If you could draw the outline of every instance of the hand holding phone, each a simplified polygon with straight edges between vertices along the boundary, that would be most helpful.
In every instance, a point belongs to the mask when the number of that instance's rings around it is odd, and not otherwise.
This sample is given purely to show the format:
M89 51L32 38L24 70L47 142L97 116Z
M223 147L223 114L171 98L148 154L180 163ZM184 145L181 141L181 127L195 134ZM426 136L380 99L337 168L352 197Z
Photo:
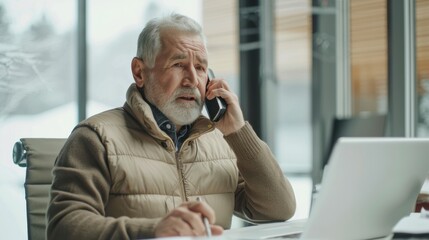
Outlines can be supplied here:
M216 122L225 114L227 107L226 101L222 98L220 97L216 97L210 100L206 98L205 100L205 104L209 117L211 121ZM210 69L208 69L208 79L206 87L206 91L207 91L207 87L210 81L210 79L212 79L215 77L213 71Z

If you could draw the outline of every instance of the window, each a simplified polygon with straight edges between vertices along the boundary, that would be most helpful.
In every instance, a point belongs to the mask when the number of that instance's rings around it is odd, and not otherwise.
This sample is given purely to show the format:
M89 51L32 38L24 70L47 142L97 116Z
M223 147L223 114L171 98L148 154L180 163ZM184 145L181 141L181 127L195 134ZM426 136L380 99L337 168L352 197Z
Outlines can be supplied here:
M131 60L136 54L138 37L146 22L155 17L163 16L173 12L184 14L194 19L201 24L202 20L201 15L202 2L200 0L162 1L143 1L137 0L129 1L125 4L121 1L114 1L92 0L87 2L88 60L88 97L89 101L87 105L88 109L88 116L90 116L113 107L118 107L123 105L125 101L125 94L130 84L134 82L131 71Z
M275 2L275 64L277 80L277 89L274 95L277 99L277 111L278 115L273 127L276 134L274 150L278 160L283 170L289 172L309 173L311 169L311 94L311 30L312 26L311 21L311 4L309 1L293 0L279 0Z
M12 151L14 143L23 137L67 137L77 120L75 79L76 59L75 55L76 47L76 8L75 1L35 0L33 1L0 1L0 139L0 144L3 148L0 152L0 190L4 196L0 198L0 225L8 227L2 228L2 238L9 239L27 239L26 226L26 207L23 184L25 177L25 168L20 168L12 163Z

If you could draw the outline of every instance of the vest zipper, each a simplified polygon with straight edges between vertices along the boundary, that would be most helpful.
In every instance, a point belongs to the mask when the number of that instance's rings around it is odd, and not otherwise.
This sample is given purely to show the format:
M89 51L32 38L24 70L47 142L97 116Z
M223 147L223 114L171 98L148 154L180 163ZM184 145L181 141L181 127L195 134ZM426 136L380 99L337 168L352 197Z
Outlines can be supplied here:
M182 195L182 201L184 202L189 200L187 195L186 186L186 181L183 170L183 163L181 159L180 158L179 154L184 145L193 140L194 140L205 133L212 131L213 131L213 128L210 128L203 131L196 135L192 136L192 135L187 138L182 144L179 150L175 152L175 157L177 166L178 174L180 179Z
M183 202L188 201L188 198L186 192L185 179L183 171L183 163L179 156L179 152L177 151L176 150L175 155L177 165L178 175L179 175L181 188L182 194L181 193Z

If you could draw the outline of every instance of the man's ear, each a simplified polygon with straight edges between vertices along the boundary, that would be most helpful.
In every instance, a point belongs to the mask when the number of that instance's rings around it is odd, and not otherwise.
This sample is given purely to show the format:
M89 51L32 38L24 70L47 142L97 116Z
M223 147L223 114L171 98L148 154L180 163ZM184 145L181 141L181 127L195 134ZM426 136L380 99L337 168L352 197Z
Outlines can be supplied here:
M132 73L136 84L139 88L143 87L145 80L145 75L144 73L145 65L142 59L135 57L132 59L131 66Z

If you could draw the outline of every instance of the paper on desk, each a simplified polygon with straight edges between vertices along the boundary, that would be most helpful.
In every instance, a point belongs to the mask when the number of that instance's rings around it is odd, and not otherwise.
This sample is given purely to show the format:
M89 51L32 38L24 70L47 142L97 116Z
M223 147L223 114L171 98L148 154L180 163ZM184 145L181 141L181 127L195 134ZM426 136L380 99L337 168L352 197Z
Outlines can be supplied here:
M307 221L307 219L299 219L295 220L291 220L283 222L266 223L257 225L240 228L232 229L224 231L222 236L227 239L238 239L242 240L246 239L250 239L254 240L259 239L280 238L292 235L295 235L302 232Z
M421 234L428 233L429 233L429 218L427 217L423 217L422 218L421 213L411 213L410 215L403 218L394 226L393 231L395 233Z
M222 235L218 236L206 237L176 237L158 238L155 240L247 240L253 240L285 237L290 238L287 236L294 236L294 234L301 233L307 220L308 219L299 219L295 220L291 220L283 222L268 223L245 227L225 230ZM300 238L298 237L290 237L293 238Z

